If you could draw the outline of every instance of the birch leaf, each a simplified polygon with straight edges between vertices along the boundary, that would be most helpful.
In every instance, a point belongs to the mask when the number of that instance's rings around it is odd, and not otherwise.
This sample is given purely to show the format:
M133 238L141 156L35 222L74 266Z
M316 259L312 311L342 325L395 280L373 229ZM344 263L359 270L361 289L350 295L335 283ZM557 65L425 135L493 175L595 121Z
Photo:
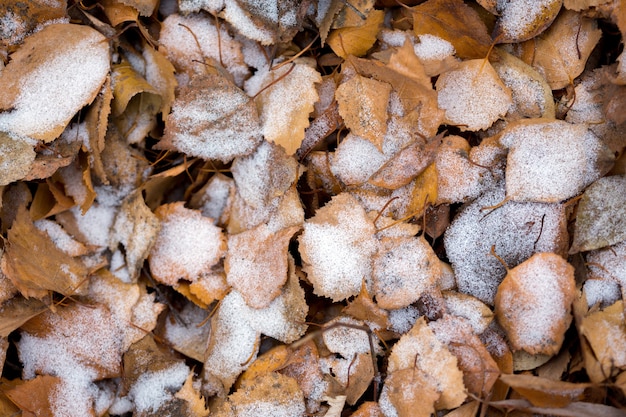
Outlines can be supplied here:
M335 54L345 59L350 55L361 56L365 54L373 45L384 19L384 12L380 10L374 10L370 12L363 25L355 27L345 27L333 30L329 35L326 41Z

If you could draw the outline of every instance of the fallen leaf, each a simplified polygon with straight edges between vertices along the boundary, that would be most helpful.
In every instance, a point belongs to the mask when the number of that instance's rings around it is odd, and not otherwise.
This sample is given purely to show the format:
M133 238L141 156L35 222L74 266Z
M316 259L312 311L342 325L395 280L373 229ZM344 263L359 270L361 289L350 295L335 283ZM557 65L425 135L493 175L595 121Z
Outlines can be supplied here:
M258 72L245 83L246 92L253 97L257 107L264 137L268 141L284 147L288 155L293 155L300 146L305 135L305 128L309 126L309 115L314 109L313 105L319 98L314 84L322 82L321 76L315 69L303 63L294 62L276 69Z
M78 260L68 255L58 248L46 234L35 227L27 211L23 208L18 211L16 219L8 233L8 245L5 250L5 255L2 259L2 270L26 298L33 297L40 299L48 295L50 291L66 295L70 295L84 292L83 284L88 272L86 267Z
M485 25L476 11L461 0L429 0L413 8L413 27L416 35L428 34L437 36L448 41L454 46L458 57L463 59L486 58L492 40L488 33Z
M263 374L253 380L244 381L239 389L229 396L228 400L237 411L237 415L243 417L253 417L258 416L260 411L265 415L284 416L305 416L305 405L303 393L294 379L276 372Z
M510 0L498 7L496 6L500 15L497 19L493 34L493 38L499 43L515 43L524 41L535 37L549 27L556 17L560 10L563 0L543 0L530 2L523 0Z
M0 132L0 185L7 185L11 183L22 179L27 176L31 170L31 166L35 160L36 154L34 147L36 142L5 132Z
M3 393L16 405L21 409L24 417L34 416L41 417L52 417L55 415L50 398L54 396L55 391L62 385L60 378L48 375L40 375L33 379L12 387Z
M505 330L512 348L516 350L523 350L531 354L555 355L559 350L563 342L565 333L571 322L571 305L577 293L574 278L574 268L558 255L550 253L537 253L524 262L509 271L499 286L495 299L495 314L500 324Z
M585 390L593 385L588 383L573 383L562 381L555 381L530 375L518 374L504 374L500 376L500 380L507 384L526 399L531 402L533 406L540 407L550 407L557 408L564 407L574 401L581 399Z
M326 42L331 48L335 54L345 59L350 55L357 56L362 56L371 48L376 40L376 36L383 22L384 16L384 12L380 10L372 10L367 17L362 25L354 27L344 27L331 31L327 38Z
M396 415L399 417L427 417L432 415L435 411L435 403L440 399L441 395L437 388L429 378L424 376L424 373L414 367L392 371L386 378L379 402L383 414L388 415Z
M339 85L337 89L336 96L339 107L339 112L348 128L354 134L367 139L381 151L383 141L387 128L387 109L391 88L389 84L355 74L350 80Z
M612 176L599 179L587 188L580 201L577 213L574 234L574 238L570 252L573 253L592 250L612 245L626 239L626 230L623 226L626 213L626 194L620 191L626 189L626 176Z
M0 305L0 337L5 338L9 336L9 334L20 327L30 319L47 310L48 308L47 304L37 299L26 299L19 297L14 297Z
M63 24L51 24L28 37L21 46L11 57L11 61L0 75L0 88L3 92L0 102L0 130L11 133L49 142L57 138L75 114L84 106L93 101L105 80L109 70L109 47L105 37L95 30L85 25Z
M207 159L216 159L227 162L238 156L250 154L261 141L261 128L256 107L251 99L241 90L220 75L208 75L194 78L187 86L181 88L172 107L172 112L167 118L164 135L157 145L160 149L173 150Z

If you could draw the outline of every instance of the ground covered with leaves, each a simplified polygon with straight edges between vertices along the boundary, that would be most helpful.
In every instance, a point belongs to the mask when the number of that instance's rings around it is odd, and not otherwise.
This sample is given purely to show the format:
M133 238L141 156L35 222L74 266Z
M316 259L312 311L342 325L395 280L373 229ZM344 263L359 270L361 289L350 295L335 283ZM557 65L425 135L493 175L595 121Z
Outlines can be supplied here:
M102 0L0 0L0 268L0 416L289 416L503 416L507 415L626 416L626 390L626 155L626 59L622 54L626 7L620 0L427 0Z

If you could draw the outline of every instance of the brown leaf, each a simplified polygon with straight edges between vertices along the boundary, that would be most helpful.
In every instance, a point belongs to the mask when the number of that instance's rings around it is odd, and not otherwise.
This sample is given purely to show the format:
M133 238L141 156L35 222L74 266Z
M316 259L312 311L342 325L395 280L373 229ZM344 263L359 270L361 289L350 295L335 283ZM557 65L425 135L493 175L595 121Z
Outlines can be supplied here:
M493 38L499 43L515 43L524 41L533 38L548 28L557 16L561 8L563 0L541 0L530 3L524 1L514 0L503 3L501 13L496 22L493 34Z
M424 377L424 374L415 368L407 368L394 371L387 376L381 396L380 403L390 402L395 410L396 414L400 417L428 417L435 412L435 403L440 398L441 394L431 380Z
M17 136L4 132L0 131L0 185L6 185L24 178L31 171L31 167L36 158L33 143Z
M14 45L19 44L26 35L33 32L36 28L56 19L62 19L66 17L67 1L62 1L51 3L44 0L27 0L17 4L10 1L4 1L0 2L0 15L7 19L5 25L3 25L2 34L3 41L7 41L9 45ZM16 23L8 23L12 21Z
M54 395L57 388L62 382L60 378L53 376L43 375L15 386L4 392L9 399L22 410L24 417L55 417L51 402L51 399Z
M116 0L103 0L101 3L102 9L107 18L112 26L117 26L122 23L130 21L131 22L136 22L138 18L138 10L130 6L124 4L120 1Z
M389 315L388 311L381 308L373 301L367 290L367 286L363 283L360 294L353 300L349 302L347 306L343 309L343 313L347 314L358 320L373 324L375 328L383 330L383 332L377 332L377 336L387 340L385 336L384 330L390 326L389 319ZM390 337L392 335L386 335Z
M485 25L480 18L477 12L460 0L430 0L413 8L414 30L416 35L429 34L437 36L450 42L455 47L458 57L464 59L485 58L492 42Z
M56 246L46 234L35 228L27 211L23 207L18 213L16 219L8 233L8 244L2 264L2 270L25 297L43 298L51 291L69 295L82 292L81 285L87 275L87 269L81 262L65 253Z
M562 381L551 380L530 375L518 374L504 374L500 376L500 380L507 384L535 406L540 407L551 407L558 408L565 407L573 401L580 400L585 390L594 385L587 383L573 383Z
M26 299L19 297L15 297L3 303L0 309L0 337L7 337L12 332L23 325L27 321L48 309L47 305L41 301L36 299Z

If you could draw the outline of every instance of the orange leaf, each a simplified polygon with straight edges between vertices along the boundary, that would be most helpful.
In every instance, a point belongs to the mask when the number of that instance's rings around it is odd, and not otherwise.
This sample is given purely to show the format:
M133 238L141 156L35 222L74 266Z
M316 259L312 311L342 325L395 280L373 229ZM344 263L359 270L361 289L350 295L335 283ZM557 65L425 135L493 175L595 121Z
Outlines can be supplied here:
M376 40L376 37L383 22L385 13L380 10L372 10L362 26L356 27L346 27L332 31L327 39L327 43L337 55L345 59L350 55L361 56L365 54L373 45Z

